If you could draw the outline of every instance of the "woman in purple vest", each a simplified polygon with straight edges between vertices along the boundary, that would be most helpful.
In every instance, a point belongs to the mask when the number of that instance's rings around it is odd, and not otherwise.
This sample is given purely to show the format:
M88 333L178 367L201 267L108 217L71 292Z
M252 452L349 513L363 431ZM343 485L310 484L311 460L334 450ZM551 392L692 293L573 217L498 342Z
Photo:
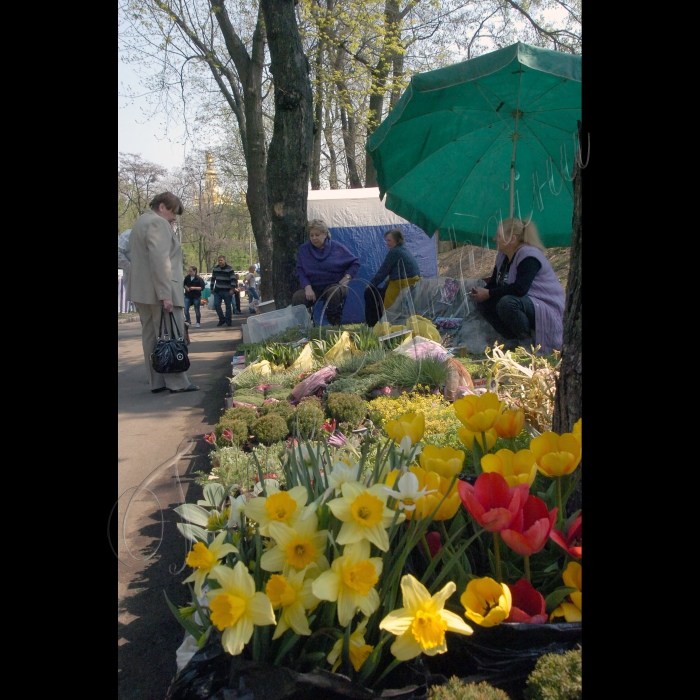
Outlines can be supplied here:
M504 350L512 350L519 346L527 347L533 344L542 346L538 354L550 354L554 349L561 350L563 331L563 315L565 304L565 292L545 255L535 224L515 218L508 218L501 223L494 238L498 252L493 273L485 287L473 287L469 297L477 303L477 311L505 339Z

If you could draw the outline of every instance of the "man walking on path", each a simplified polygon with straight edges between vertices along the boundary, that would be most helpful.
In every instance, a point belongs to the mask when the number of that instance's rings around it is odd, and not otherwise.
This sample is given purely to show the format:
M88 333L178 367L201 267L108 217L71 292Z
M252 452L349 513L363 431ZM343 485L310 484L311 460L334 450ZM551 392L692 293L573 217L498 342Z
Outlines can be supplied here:
M184 210L181 200L169 191L154 196L149 209L136 220L130 234L131 268L126 291L126 297L136 305L142 325L142 346L152 393L160 393L169 389L171 393L197 391L198 387L190 383L186 372L165 374L156 373L151 366L151 358L160 330L161 318L165 315L164 323L168 333L175 332L171 327L170 311L174 314L175 321L183 325L182 331L184 336L184 301L182 248L172 228L176 219Z
M225 256L219 256L218 261L218 265L214 267L212 271L211 286L214 298L214 307L219 318L218 326L226 325L230 327L232 324L232 311L233 295L238 293L236 289L237 281L233 268L226 263ZM225 316L222 311L221 306L222 300L225 305Z

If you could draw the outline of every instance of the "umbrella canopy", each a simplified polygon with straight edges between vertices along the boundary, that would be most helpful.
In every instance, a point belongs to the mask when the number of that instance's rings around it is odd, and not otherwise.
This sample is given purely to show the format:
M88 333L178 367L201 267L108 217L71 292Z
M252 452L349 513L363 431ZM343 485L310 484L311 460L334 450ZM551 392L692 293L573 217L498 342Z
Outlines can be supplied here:
M581 57L518 43L458 64L414 76L395 107L367 141L366 149L375 165L381 198L386 194L386 207L433 235L487 247L500 220L512 215L536 221L544 246L570 246L573 205L572 170L577 144L577 120L581 120Z

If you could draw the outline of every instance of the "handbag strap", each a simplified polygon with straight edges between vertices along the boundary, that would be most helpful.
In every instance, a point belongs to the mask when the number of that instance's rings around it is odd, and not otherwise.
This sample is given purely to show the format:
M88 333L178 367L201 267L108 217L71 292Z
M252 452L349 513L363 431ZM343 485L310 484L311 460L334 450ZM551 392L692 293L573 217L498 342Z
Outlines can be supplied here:
M179 328L175 320L175 318L172 312L169 312L170 320L170 332L169 337L173 339L183 339L180 333ZM161 314L159 329L159 338L163 338L163 325L165 317L165 312L164 307L162 307ZM167 327L166 323L166 335L168 334ZM173 331L173 327L177 334L176 336Z
M176 323L175 318L172 312L170 312L171 328L171 333L172 331L173 325L176 331L177 331L177 335L172 335L171 337L175 338L182 339L182 336L180 334L179 328Z

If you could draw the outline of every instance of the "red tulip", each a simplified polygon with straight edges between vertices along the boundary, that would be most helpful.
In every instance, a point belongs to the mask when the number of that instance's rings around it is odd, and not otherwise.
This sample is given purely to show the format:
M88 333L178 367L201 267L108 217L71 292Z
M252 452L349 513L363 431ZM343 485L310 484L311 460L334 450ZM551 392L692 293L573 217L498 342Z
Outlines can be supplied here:
M430 532L426 533L425 537L428 547L429 552L429 556L432 560L442 548L440 533L433 531ZM425 551L424 547L422 551Z
M508 529L501 530L501 536L504 542L513 550L524 556L529 556L540 551L547 541L556 518L557 510L556 506L548 513L545 502L534 496L529 496L525 502L520 513L514 519Z
M582 557L582 514L580 513L576 519L571 523L566 533L559 530L553 529L550 534L550 538L560 546L572 557L577 559Z
M229 429L224 429L222 432L222 437L226 440L232 441L233 439L233 434L231 430Z
M546 603L544 598L532 585L527 579L522 578L514 585L509 585L512 598L512 606L506 622L518 622L538 624L543 624L547 622L548 618L546 611Z
M520 511L524 502L528 498L529 484L522 484L509 488L507 482L503 476L495 472L485 473L480 474L473 486L462 480L458 480L458 491L463 504L475 520L483 527L492 532L501 532L504 528L509 527Z
M215 432L211 431L213 432L210 434L205 434L204 436L204 440L209 443L212 444L216 444L216 439Z
M336 421L334 418L331 422L327 421L322 425L322 429L330 433L334 432L336 428Z

